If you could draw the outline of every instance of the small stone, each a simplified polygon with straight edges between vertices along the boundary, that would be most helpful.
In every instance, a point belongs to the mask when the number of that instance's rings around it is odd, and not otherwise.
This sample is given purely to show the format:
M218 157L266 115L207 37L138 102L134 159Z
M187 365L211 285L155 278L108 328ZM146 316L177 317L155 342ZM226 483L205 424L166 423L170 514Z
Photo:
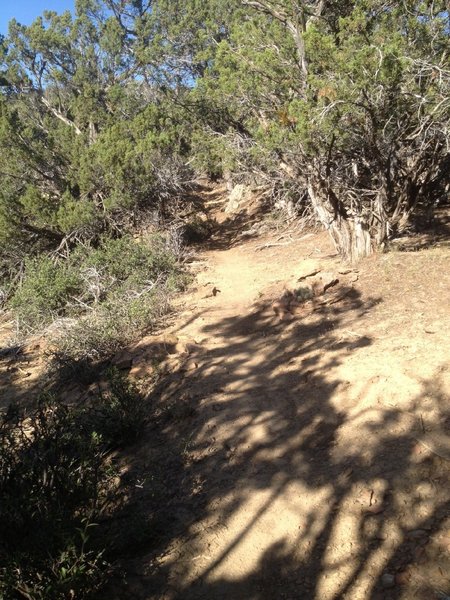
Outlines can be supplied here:
M409 568L406 568L405 570L398 572L395 576L395 583L399 585L405 585L410 581L411 577L411 572Z
M112 364L120 370L125 370L131 368L133 359L129 352L125 351L116 355L112 360Z
M381 584L383 588L390 588L395 586L395 579L394 575L388 573L384 573L381 578Z
M192 371L198 368L198 363L195 361L191 359L187 361L184 366L184 370L188 371Z
M427 535L427 531L426 531L423 529L417 529L408 532L408 537L414 539L418 539L422 537Z

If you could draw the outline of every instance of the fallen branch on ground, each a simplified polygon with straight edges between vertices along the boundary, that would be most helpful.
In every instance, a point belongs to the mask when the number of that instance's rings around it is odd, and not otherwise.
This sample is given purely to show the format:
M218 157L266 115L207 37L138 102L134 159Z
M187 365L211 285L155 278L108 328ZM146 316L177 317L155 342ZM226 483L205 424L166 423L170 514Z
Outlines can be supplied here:
M272 247L281 246L286 246L292 243L295 240L292 240L288 242L278 242L268 243L255 247L255 252L260 250Z

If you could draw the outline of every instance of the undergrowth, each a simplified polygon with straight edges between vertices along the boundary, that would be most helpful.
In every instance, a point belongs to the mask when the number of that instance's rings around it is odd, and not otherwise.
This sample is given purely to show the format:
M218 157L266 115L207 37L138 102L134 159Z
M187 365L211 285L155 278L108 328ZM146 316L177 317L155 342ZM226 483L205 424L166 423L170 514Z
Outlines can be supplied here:
M110 391L83 408L68 406L51 395L41 396L36 407L27 416L11 406L0 418L0 599L54 600L90 598L101 587L109 566L107 561L108 547L107 531L97 524L107 512L114 495L112 480L114 467L109 457L110 451L136 441L142 432L145 421L143 400L136 391L118 371L110 370L109 375Z
M96 248L78 246L67 258L56 261L47 256L27 262L23 281L10 301L10 306L16 315L22 332L36 331L52 323L57 354L73 360L86 358L95 359L112 353L144 329L148 329L169 310L171 295L185 286L188 278L182 264L180 252L176 253L169 239L160 234L152 234L138 241L128 235L118 239L104 238Z

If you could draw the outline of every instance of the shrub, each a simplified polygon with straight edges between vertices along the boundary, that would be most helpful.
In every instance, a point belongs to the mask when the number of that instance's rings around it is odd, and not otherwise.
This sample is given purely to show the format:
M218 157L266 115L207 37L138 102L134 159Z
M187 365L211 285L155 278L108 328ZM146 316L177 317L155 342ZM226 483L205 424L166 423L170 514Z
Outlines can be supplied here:
M31 259L26 262L24 281L18 289L12 299L11 304L17 315L21 326L26 328L35 329L47 323L55 318L65 314L68 302L72 296L80 292L82 284L79 274L67 263L55 263L48 257L44 256L37 259Z
M28 417L11 408L0 417L0 598L28 598L35 600L61 600L69 598L87 599L101 586L107 565L103 552L108 545L107 531L98 526L93 529L96 520L105 513L107 502L112 499L108 473L112 470L105 459L109 450L135 441L142 431L144 422L143 400L118 371L109 371L110 392L98 398L89 406L82 408L68 407L50 395L41 397L37 406Z
M129 339L128 330L136 332L136 328L148 326L159 312L165 313L167 302L166 297L169 292L183 287L186 277L176 256L165 238L160 235L151 235L140 243L128 235L118 239L103 238L97 248L78 247L68 258L55 263L48 257L41 257L27 262L23 281L11 300L11 306L15 311L21 327L32 330L47 324L56 318L64 316L74 317L98 307L80 328L89 327L96 338L95 330L106 342L109 338L119 341ZM162 307L158 308L157 303L162 299Z
M86 200L76 200L67 193L64 194L60 205L57 212L57 223L60 230L67 234L73 231L89 227L95 228L96 221L100 221L97 217L93 203Z
M109 447L122 447L136 441L142 433L145 423L146 410L142 399L137 390L117 368L110 368L107 374L110 388L109 392L103 396L98 406L93 408L97 410L96 425L96 429Z
M27 420L21 415L4 415L0 430L0 536L1 540L0 567L0 596L7 598L26 597L38 600L68 597L72 588L80 598L99 584L102 564L101 553L86 548L87 533L97 509L103 476L102 449L98 440L86 426L80 414L70 410L49 397L44 397L36 410Z
M66 360L84 363L86 359L98 359L112 354L131 341L141 332L154 326L169 309L169 297L177 282L163 284L156 289L133 298L125 292L116 295L93 311L89 315L65 328L57 334L54 340L55 344L58 349L57 358L64 363Z
M163 236L155 235L140 243L129 237L114 240L106 239L98 248L83 256L79 253L72 260L80 265L78 268L84 279L84 294L80 299L86 304L93 306L93 310L76 323L70 325L55 341L59 350L60 360L83 361L87 358L96 359L112 354L125 344L130 342L141 332L152 327L169 311L171 295L185 286L188 278L166 240Z
M126 283L132 285L141 285L165 276L177 269L176 258L168 249L164 237L157 235L150 236L142 243L135 241L130 235L118 239L104 238L99 247L88 254L83 262L83 268L94 268L113 280L115 289Z

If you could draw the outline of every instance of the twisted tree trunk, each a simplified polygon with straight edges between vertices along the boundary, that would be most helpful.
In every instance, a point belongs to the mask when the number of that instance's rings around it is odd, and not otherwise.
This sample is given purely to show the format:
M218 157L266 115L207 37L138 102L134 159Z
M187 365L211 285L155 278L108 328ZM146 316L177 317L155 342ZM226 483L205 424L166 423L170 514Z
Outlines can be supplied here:
M330 234L336 248L345 260L353 263L360 259L369 255L373 252L374 244L369 231L369 224L362 214L349 214L342 202L336 196L332 190L320 179L309 180L308 191L312 206L319 220Z

